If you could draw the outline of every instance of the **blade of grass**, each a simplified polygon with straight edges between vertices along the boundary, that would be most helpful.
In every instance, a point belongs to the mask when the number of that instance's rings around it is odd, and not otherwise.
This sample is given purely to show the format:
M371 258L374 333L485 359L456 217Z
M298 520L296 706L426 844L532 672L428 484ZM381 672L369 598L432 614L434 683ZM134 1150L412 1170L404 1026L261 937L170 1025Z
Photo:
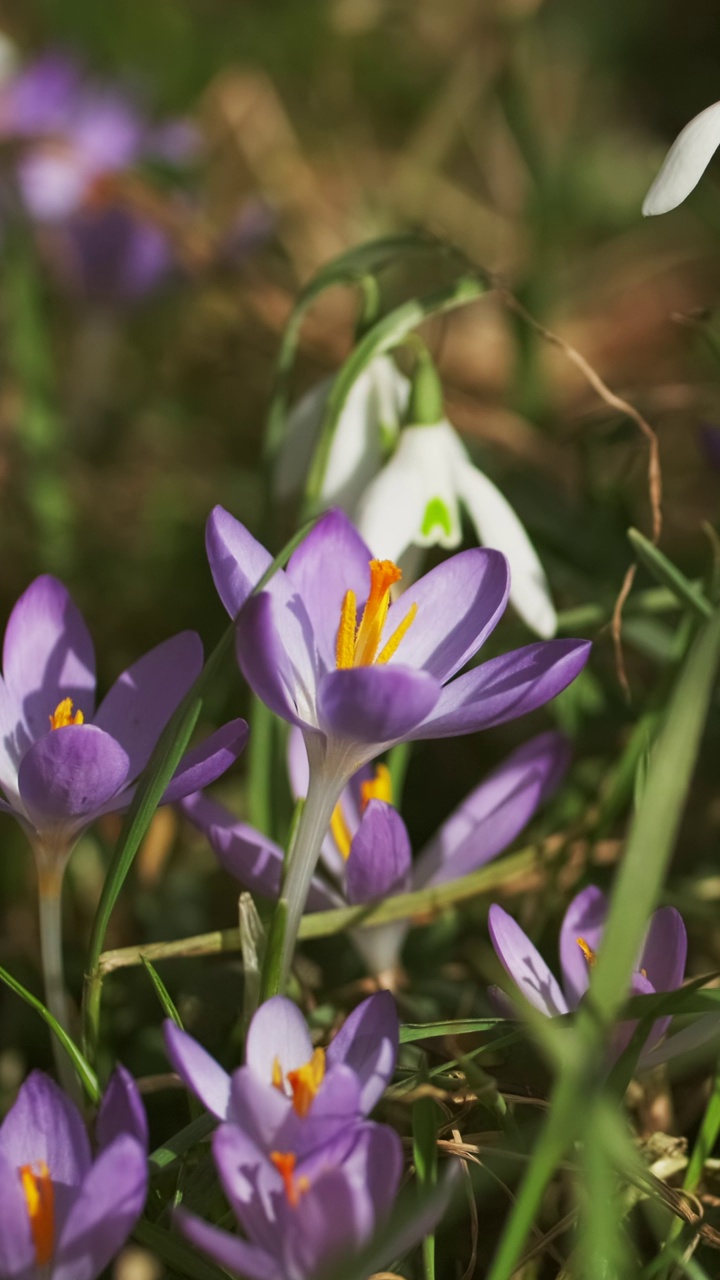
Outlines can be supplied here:
M100 1102L101 1094L97 1077L78 1047L41 1001L29 992L25 987L3 968L0 966L0 980L37 1012L46 1023L69 1058L89 1098L95 1106Z

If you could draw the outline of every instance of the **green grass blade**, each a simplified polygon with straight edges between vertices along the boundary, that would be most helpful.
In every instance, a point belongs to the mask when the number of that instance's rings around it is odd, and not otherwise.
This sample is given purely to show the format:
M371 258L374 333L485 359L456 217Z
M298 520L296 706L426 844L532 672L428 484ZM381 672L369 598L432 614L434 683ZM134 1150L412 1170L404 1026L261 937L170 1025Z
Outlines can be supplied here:
M87 1095L96 1106L100 1101L101 1093L96 1075L81 1052L64 1029L56 1020L41 1001L29 992L25 987L3 968L0 966L0 980L36 1011L46 1023L66 1053L78 1075Z
M713 606L699 587L690 581L658 548L636 529L629 528L628 537L639 560L658 582L673 593L680 604L690 609L698 616L706 620L713 615Z

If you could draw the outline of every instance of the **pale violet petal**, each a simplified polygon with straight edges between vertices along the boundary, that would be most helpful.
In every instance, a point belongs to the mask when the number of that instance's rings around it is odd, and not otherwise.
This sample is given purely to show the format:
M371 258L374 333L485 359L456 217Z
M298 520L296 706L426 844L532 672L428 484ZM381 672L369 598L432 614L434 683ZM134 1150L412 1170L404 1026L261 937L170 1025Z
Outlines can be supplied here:
M511 576L510 602L531 630L545 639L553 637L557 628L557 618L545 574L536 552L521 521L507 500L493 483L471 463L467 455L457 467L457 487L481 542L504 553L509 563Z
M672 210L684 201L698 183L720 143L720 102L716 102L699 113L684 127L672 145L659 172L646 195L641 211L645 216L658 215Z

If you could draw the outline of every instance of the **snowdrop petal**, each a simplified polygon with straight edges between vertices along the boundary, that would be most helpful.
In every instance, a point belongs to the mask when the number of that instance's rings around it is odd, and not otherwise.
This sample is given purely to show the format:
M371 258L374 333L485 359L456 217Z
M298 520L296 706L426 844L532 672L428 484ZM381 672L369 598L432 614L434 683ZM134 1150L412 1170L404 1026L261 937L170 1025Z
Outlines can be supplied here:
M716 102L699 113L685 126L671 147L659 172L646 195L642 208L643 215L648 216L663 214L673 209L683 202L698 183L720 143L720 102Z
M376 555L398 561L411 545L454 547L461 542L461 526L453 472L458 442L453 429L447 422L433 426L409 427L402 430L395 454L367 490L358 507L357 521L359 530Z

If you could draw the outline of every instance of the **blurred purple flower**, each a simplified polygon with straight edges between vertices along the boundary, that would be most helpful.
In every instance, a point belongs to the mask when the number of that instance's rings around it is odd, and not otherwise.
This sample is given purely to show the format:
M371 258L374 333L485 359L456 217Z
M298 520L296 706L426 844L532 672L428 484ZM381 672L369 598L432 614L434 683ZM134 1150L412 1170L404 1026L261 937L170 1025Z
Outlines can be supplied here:
M710 422L703 422L698 425L696 435L699 450L705 461L715 470L720 471L720 427Z
M406 825L392 805L389 774L385 766L364 766L352 779L339 799L321 852L325 866L342 890L338 894L316 876L311 882L307 905L310 911L347 904L355 905L464 877L495 858L519 835L539 807L561 782L569 761L570 745L562 735L549 731L526 742L468 795L413 861ZM223 807L199 793L182 801L183 812L204 832L223 866L247 889L272 898L279 895L283 858L280 847L236 819ZM353 932L353 939L370 968L377 974L395 967L410 924L400 921ZM300 730L292 729L288 754L293 793L298 797L306 796L309 781L307 758Z
M488 919L491 941L504 968L530 1004L548 1017L567 1014L577 1008L589 987L591 970L602 941L608 907L606 896L596 887L588 886L570 902L561 926L559 943L562 988L536 949L513 918L497 904L491 906ZM683 982L687 950L687 935L681 916L675 908L665 907L656 911L652 917L636 970L632 975L630 995L642 995L676 990ZM615 1031L610 1055L613 1060L619 1056L631 1039L637 1023L627 1021ZM666 1031L671 1018L662 1018L655 1023L646 1042L645 1051L649 1051Z
M7 799L0 801L0 810L18 818L34 848L40 875L56 881L80 833L99 815L126 808L133 798L136 781L149 759L160 734L203 667L201 639L193 632L182 632L152 649L120 676L95 711L95 660L93 644L85 623L63 583L46 574L36 579L15 604L6 628L3 652L4 675L0 682L0 785ZM161 801L175 801L221 775L239 755L247 740L247 725L239 718L225 725L184 756Z
M132 1078L121 1066L112 1075L101 1105L96 1126L98 1153L94 1161L84 1123L77 1108L50 1078L36 1070L27 1078L0 1129L0 1278L10 1280L95 1280L125 1242L142 1211L147 1191L147 1126L143 1106Z
M313 1047L303 1015L292 1001L279 995L263 1003L254 1015L247 1034L245 1065L230 1075L190 1036L168 1020L164 1025L166 1049L175 1071L213 1114L242 1128L250 1141L263 1150L289 1150L303 1156L331 1140L374 1107L393 1074L398 1050L399 1026L394 1001L388 992L380 992L366 999L355 1009L326 1050Z
M123 177L148 160L185 164L197 151L200 137L190 121L176 120L155 127L145 119L129 93L117 88L87 81L74 59L59 53L48 53L18 72L0 87L0 143L15 144L14 174L22 203L32 220L45 230L53 259L75 288L100 301L131 300L155 288L176 264L175 250L165 227L123 197Z

